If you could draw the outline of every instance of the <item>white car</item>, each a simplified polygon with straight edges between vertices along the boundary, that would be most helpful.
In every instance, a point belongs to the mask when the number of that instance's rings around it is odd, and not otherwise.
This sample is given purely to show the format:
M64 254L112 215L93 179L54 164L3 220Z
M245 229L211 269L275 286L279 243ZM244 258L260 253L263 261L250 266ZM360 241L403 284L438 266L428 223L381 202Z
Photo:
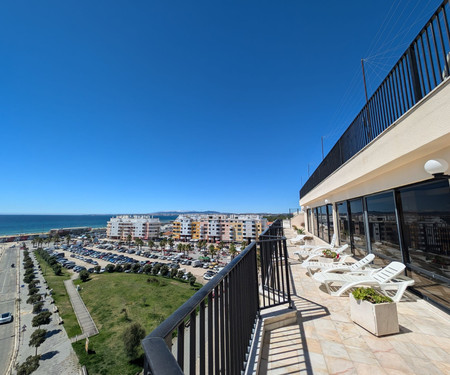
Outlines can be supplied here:
M9 313L2 313L0 316L0 324L7 323L11 322L13 318L11 313L7 312Z

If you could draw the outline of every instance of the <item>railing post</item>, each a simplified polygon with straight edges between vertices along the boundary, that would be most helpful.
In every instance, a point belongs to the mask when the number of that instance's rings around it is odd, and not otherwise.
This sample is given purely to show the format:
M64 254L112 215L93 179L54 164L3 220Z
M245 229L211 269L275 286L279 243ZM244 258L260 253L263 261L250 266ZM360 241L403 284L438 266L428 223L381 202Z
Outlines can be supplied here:
M408 52L408 59L410 63L412 84L414 95L415 103L416 103L421 100L423 96L420 83L419 74L416 57L415 52L414 46L413 44L409 47Z

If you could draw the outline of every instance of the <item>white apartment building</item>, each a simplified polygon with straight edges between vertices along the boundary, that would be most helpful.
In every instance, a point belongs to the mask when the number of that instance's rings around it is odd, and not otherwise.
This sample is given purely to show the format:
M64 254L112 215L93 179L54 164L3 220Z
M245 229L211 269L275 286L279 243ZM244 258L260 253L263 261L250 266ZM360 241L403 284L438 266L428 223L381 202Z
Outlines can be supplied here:
M149 215L118 215L118 216L111 218L107 225L107 237L111 239L117 239L126 240L129 234L133 239L138 238L145 240L157 237L159 236L161 224L159 218L154 218Z
M193 215L188 215L184 214L179 216L173 223L173 234L175 239L184 240L205 240L209 242L238 242L255 240L268 226L267 220L260 215L201 215L197 214Z

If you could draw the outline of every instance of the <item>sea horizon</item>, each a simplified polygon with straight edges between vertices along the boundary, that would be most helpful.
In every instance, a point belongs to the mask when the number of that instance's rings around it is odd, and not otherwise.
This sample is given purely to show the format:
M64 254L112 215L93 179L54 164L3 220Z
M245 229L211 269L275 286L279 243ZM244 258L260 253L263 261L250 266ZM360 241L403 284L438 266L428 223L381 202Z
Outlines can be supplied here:
M107 226L108 221L117 214L33 214L0 214L0 236L40 233L46 233L53 229L70 228L80 227L103 228ZM175 220L176 216L151 215L156 218L159 218L162 224Z

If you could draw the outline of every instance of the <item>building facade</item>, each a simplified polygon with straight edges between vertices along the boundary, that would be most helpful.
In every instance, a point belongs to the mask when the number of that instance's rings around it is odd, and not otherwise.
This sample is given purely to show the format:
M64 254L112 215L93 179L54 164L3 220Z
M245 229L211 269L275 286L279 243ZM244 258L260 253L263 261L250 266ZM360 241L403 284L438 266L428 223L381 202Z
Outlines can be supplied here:
M268 227L267 220L260 215L180 215L173 223L173 235L176 240L205 240L212 243L221 241L226 242L241 242L245 240L250 241L257 239L260 234Z
M159 236L161 224L159 218L154 218L149 215L120 215L110 219L107 224L107 238L114 239L126 240L130 234L133 239L139 238L145 240L155 238Z
M368 253L376 254L376 262L381 265L394 261L402 261L406 266L406 275L416 280L412 291L438 305L445 310L450 311L450 186L449 182L450 146L450 81L448 73L450 62L450 52L443 50L433 55L422 49L423 35L428 34L434 22L449 22L439 16L438 12L414 41L333 148L300 190L300 204L306 213L305 224L309 232L327 242L336 234L339 244L349 244L354 255L359 258ZM409 76L402 73L405 65L409 70Z

